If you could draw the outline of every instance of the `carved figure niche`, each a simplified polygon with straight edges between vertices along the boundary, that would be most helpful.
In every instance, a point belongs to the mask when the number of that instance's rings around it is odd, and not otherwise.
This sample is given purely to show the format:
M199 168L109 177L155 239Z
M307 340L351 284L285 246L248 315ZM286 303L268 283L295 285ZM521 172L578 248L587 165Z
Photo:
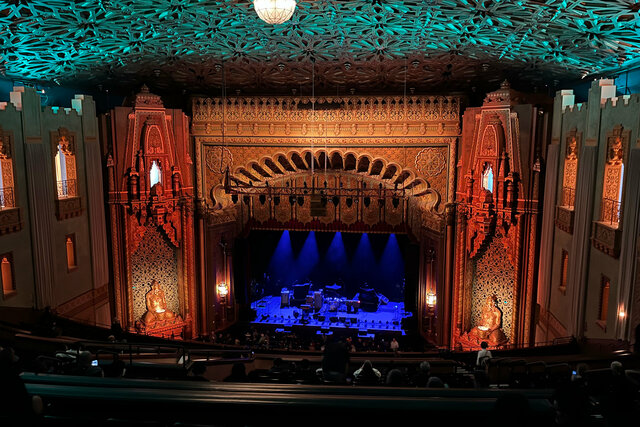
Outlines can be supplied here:
M622 135L622 127L617 126L608 139L606 161L604 171L604 178L602 196L600 221L616 228L620 227L621 217L621 211L624 177L625 150L625 146Z
M63 128L58 131L59 134L55 148L54 160L57 194L58 199L77 197L76 165L75 147L72 139Z
M574 130L574 135L570 136L567 140L566 150L564 162L563 182L561 206L573 209L575 204L575 196L578 162L578 143Z

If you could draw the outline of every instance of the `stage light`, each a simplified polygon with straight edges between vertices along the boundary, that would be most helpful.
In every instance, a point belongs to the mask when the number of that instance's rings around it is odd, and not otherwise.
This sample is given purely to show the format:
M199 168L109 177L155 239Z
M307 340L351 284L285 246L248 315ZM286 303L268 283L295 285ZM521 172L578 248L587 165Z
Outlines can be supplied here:
M427 295L426 302L428 307L430 308L434 308L436 305L437 300L436 296L433 292L429 292Z
M229 292L229 288L227 284L224 282L222 282L217 285L217 287L218 295L222 298L226 298Z

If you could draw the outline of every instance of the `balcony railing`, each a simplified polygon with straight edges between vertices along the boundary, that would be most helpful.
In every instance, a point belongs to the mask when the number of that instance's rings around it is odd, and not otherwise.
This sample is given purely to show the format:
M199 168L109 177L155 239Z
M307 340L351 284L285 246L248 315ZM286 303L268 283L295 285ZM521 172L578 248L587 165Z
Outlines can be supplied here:
M621 205L620 201L612 199L607 198L603 198L601 208L601 222L610 224L617 227L620 221L620 215Z
M573 209L575 204L575 189L570 187L563 187L562 198L562 205L560 206L567 207Z
M58 198L62 198L77 197L77 191L76 180L63 180L61 181L57 181L57 190Z
M0 189L0 209L7 208L15 206L14 191L13 187L4 187Z

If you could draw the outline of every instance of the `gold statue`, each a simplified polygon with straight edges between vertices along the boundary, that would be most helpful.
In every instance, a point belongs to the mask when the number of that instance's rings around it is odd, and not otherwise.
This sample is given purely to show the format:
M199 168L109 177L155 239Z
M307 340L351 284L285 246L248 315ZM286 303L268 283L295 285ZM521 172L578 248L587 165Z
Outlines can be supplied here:
M490 346L496 346L505 344L507 340L506 336L501 328L502 320L502 311L497 307L497 303L495 295L487 297L486 302L482 310L480 324L469 331L469 337L474 337L481 341L488 341Z
M145 295L147 311L142 319L145 325L151 325L157 322L163 322L175 319L176 315L171 311L167 309L165 294L161 287L155 279L151 283L151 290Z

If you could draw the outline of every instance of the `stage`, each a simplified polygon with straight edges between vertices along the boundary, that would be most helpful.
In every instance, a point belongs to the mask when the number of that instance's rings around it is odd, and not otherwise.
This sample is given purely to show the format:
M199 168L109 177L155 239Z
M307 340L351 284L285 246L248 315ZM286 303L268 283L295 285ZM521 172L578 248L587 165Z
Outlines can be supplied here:
M309 310L305 311L295 306L281 306L282 300L281 296L266 296L252 303L252 307L256 312L256 317L252 324L261 325L271 325L288 332L292 327L305 327L316 330L320 333L329 333L333 331L344 331L350 328L357 336L370 336L379 333L393 333L405 335L402 325L402 318L411 317L412 313L404 311L404 303L390 301L386 304L381 304L375 312L364 311L360 309L355 312L347 312L348 308L344 301L335 304L325 299L319 311ZM337 310L331 312L332 308Z

